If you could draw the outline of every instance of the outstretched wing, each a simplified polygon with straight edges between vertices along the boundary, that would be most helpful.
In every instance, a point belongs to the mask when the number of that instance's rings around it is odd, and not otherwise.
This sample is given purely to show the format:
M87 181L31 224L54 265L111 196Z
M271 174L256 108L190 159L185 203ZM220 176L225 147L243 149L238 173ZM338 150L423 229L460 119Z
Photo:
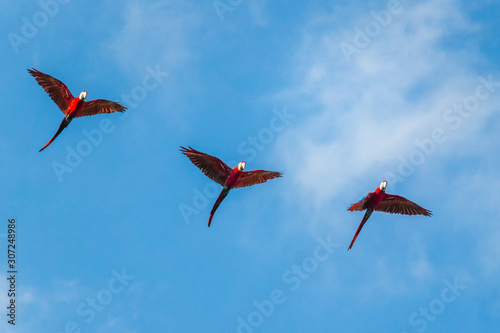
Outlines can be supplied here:
M106 100L101 99L97 99L88 102L84 102L83 107L77 113L72 116L75 117L80 117L94 115L99 114L117 112L115 111L122 112L127 108L118 103Z
M270 179L276 178L278 177L282 177L282 173L278 172L262 170L252 170L254 171L243 172L239 179L233 187L233 188L237 188L249 186L265 182Z
M226 179L232 171L232 169L219 159L215 157L198 151L190 147L186 148L181 146L181 151L190 159L192 163L196 166L207 176L222 186L224 185Z
M33 68L32 70L28 69L28 71L36 80L39 85L48 93L51 98L58 106L63 113L67 110L70 101L75 98L73 96L65 84L53 77L49 75L43 73Z
M350 211L363 211L367 209L366 204L373 193L369 193L364 197L357 203L351 205L347 210Z
M420 215L431 216L432 212L401 196L388 194L386 193L383 199L373 210L394 214L395 213L399 214L412 215Z

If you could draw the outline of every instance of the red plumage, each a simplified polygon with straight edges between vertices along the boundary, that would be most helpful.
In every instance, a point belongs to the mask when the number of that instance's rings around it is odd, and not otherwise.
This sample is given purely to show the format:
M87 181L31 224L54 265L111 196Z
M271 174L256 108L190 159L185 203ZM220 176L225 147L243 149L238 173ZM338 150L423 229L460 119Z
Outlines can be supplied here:
M34 69L28 69L28 71L36 80L39 85L48 93L50 97L58 106L65 116L58 130L54 136L40 151L44 150L61 132L64 128L68 126L72 119L78 117L94 115L98 114L116 112L114 111L122 112L126 110L126 108L118 103L102 99L98 99L87 102L85 100L87 93L86 91L82 92L77 98L73 96L65 84L51 76Z
M265 182L270 179L281 177L283 173L263 170L243 171L245 165L244 161L240 162L236 168L232 169L219 159L213 156L198 151L190 147L189 148L181 147L181 152L189 158L192 163L196 166L207 176L222 186L224 186L212 209L209 219L208 226L210 226L213 216L218 207L222 201L227 195L231 189L249 186Z
M387 185L387 181L383 181L377 189L373 192L368 193L363 199L356 203L351 205L348 209L350 211L362 211L367 210L355 234L348 249L351 249L356 239L362 228L371 215L373 211L379 211L393 214L416 215L432 216L432 212L403 197L385 193L385 189Z

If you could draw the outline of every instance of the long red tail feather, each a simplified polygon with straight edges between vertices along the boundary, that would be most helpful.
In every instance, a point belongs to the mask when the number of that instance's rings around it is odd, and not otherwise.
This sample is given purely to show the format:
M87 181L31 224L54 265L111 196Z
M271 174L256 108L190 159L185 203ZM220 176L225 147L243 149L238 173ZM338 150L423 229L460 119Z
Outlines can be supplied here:
M371 215L373 211L372 209L367 209L363 218L352 240L348 249L348 250L351 249L360 232L364 225Z
M40 152L42 151L49 146L62 131L62 130L68 126L71 121L71 119L64 118L60 125L59 129L58 130L49 142L41 149L38 151Z
M220 204L228 194L230 190L229 188L225 187L224 187L216 201L212 209L208 222L208 227L210 227L212 219L216 211Z

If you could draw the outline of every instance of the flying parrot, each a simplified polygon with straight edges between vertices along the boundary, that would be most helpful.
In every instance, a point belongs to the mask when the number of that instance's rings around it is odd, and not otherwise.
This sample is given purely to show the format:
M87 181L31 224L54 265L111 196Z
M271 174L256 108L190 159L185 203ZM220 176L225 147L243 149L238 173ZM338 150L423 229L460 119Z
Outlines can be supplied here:
M73 96L65 84L51 76L43 73L33 68L32 70L28 69L28 71L44 89L64 114L65 116L61 123L59 128L53 137L40 151L40 152L50 145L54 140L69 124L73 118L78 117L107 113L111 113L117 111L122 112L127 108L117 103L106 100L100 99L84 102L88 92L83 90L77 98Z
M361 211L366 210L365 214L353 238L348 250L352 248L353 244L364 225L374 211L380 211L393 214L420 215L430 216L432 215L431 211L427 210L405 198L397 195L393 195L385 193L385 190L387 186L387 182L383 181L377 189L373 192L368 193L362 200L352 205L347 209L350 211Z
M210 227L212 219L216 211L220 204L232 189L249 186L265 182L270 179L282 177L282 173L278 172L261 170L245 171L244 170L246 164L245 161L241 161L233 170L219 159L215 157L198 151L190 147L188 148L181 147L182 153L188 157L192 163L196 166L207 176L222 186L224 186L212 209L208 222L208 227Z

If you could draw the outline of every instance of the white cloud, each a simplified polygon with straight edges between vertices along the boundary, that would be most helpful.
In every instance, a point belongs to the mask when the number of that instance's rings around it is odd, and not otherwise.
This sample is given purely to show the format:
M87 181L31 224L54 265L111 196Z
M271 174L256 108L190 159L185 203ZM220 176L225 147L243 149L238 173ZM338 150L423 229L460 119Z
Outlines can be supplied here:
M361 189L359 193L363 194L374 189L382 179L384 172L393 170L398 157L408 153L415 148L414 140L430 137L432 129L449 126L443 119L443 112L472 93L479 82L477 74L473 72L472 65L479 56L467 48L447 51L443 45L442 40L451 34L468 33L479 28L470 22L458 11L456 1L443 2L432 0L422 3L406 4L401 13L363 48L348 63L339 45L343 42L351 42L358 28L374 20L368 8L355 23L344 22L343 29L327 27L330 22L337 20L334 13L312 21L303 31L303 41L295 59L293 78L293 85L279 95L280 99L297 102L300 108L308 110L302 117L303 122L280 138L277 146L285 161L288 178L303 188L303 198L308 205L312 202L318 206L337 197L339 190L354 182L370 181L371 187ZM477 125L460 127L460 136L474 139ZM482 123L488 116L488 112L478 112L467 121ZM493 98L481 104L481 109L491 108ZM458 149L451 145L443 144L438 149ZM329 28L323 34L316 33L323 27ZM464 57L470 65L464 67Z
M122 5L123 11L118 14L123 15L124 25L117 33L111 36L109 50L127 72L133 70L138 74L142 76L145 66L159 64L171 71L192 59L193 54L189 51L189 31L198 27L200 23L198 8L190 2L182 2L165 0L148 4L129 1Z

